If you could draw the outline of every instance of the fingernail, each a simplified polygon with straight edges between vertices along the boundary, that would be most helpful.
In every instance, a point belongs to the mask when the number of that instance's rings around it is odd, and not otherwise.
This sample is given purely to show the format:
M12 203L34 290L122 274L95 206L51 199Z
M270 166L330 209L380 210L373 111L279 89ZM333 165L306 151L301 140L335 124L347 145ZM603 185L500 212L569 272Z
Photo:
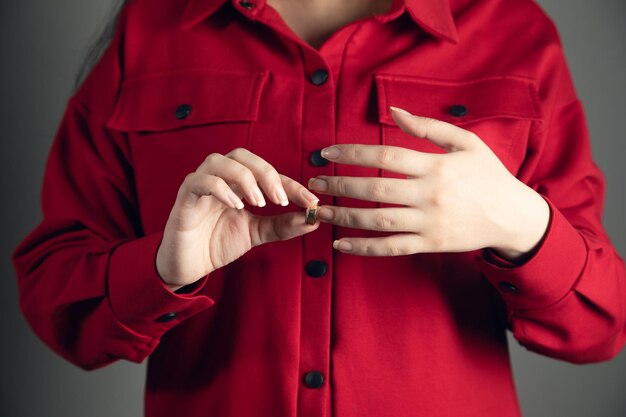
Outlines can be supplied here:
M243 202L242 202L236 194L233 193L229 195L229 199L230 199L237 209L242 209L244 206Z
M279 201L281 206L287 206L288 204L288 199L286 194L282 186L276 186L275 189L275 193L276 197Z
M313 178L309 180L309 185L308 183L309 188L315 191L326 191L328 188L328 184L325 180L317 178Z
M262 207L264 207L266 204L265 200L261 191L258 187L259 186L255 186L255 187L253 190L254 195L257 203L257 206Z
M411 113L401 108L396 107L392 106L389 106L390 110L405 114L409 115L413 115Z
M333 210L326 207L320 207L317 212L317 216L319 219L326 220L332 220L334 216L334 214Z
M338 147L332 146L333 147L328 147L321 150L321 154L323 158L329 159L333 159L338 158L340 154L340 150Z
M302 188L301 191L301 195L306 199L311 202L317 204L315 203L319 202L319 198L305 188Z
M343 241L335 240L333 243L333 248L346 252L348 252L352 251L353 247L351 243L347 241Z

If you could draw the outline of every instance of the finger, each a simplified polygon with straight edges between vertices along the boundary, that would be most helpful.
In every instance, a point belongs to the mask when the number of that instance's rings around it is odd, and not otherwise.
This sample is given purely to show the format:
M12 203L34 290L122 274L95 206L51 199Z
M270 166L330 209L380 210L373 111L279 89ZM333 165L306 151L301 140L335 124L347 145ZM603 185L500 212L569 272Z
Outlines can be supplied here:
M297 205L304 208L315 206L319 203L319 198L317 197L301 184L298 182L282 174L279 174L284 188L287 194L288 198L292 201Z
M316 222L312 225L306 224L302 212L289 212L283 214L271 216L254 216L253 225L251 228L251 241L253 247L265 243L282 240L286 240L314 231L320 226L321 222Z
M226 182L236 184L238 188L243 194L248 202L252 205L257 205L261 207L265 205L265 201L262 193L257 184L257 180L250 169L234 160L218 153L209 154L196 170L196 172L200 172L205 174L217 176L221 178Z
M322 156L327 159L337 163L367 167L380 168L389 171L407 175L408 176L421 176L427 173L436 162L436 160L444 155L416 151L402 147L386 145L344 144L338 144L322 149Z
M345 227L370 230L395 232L398 231L413 231L418 230L421 222L421 211L413 207L369 208L359 208L343 207L323 205L319 207L317 214L317 218L323 222Z
M349 197L368 201L381 202L414 206L420 203L419 193L415 186L418 179L406 179L371 177L325 176L320 175L309 180L308 187L314 191L324 194ZM409 184L414 188L408 191Z
M245 205L222 178L200 172L194 172L187 175L179 190L177 200L185 207L194 207L199 199L203 196L213 196L226 205L232 208L242 209Z
M406 133L410 135L425 138L431 142L449 151L466 150L473 148L478 140L477 136L472 132L447 122L437 119L415 115L405 110L390 106L392 117L398 126Z
M308 190L302 184L282 174L279 174L281 181L289 200L294 202L297 205L304 208L315 206L319 203L319 198ZM243 193L236 184L229 184L234 193L242 199Z
M237 148L224 155L238 162L249 169L253 174L255 178L272 202L284 206L288 205L289 199L284 188L280 177L276 169L264 159L244 148Z
M366 256L397 256L415 254L423 250L422 245L421 238L418 234L412 233L400 233L389 236L368 238L343 238L333 242L333 248L345 253Z

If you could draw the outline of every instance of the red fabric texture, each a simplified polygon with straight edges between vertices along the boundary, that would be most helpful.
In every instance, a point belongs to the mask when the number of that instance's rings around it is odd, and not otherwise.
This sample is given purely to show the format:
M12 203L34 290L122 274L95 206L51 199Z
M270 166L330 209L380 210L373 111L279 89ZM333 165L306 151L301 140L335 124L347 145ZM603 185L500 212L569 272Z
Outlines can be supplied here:
M145 402L145 416L338 416L520 417L510 364L506 330L531 351L578 364L612 359L625 344L626 279L624 265L603 228L604 177L592 159L583 105L577 97L556 27L537 4L528 0L394 0L389 13L363 18L341 27L317 50L298 38L265 0L251 0L251 9L234 0L133 0L123 9L112 43L76 93L69 100L47 160L42 192L43 221L22 240L11 256L18 278L21 310L38 336L55 352L84 369L96 369L121 359L140 363L149 357ZM210 154L245 147L268 161L280 172L305 184L316 175L395 176L382 170L330 163L321 167L310 162L310 153L336 143L390 144L427 152L442 152L433 145L405 134L392 122L388 105L455 123L474 132L492 148L511 173L545 197L551 212L550 226L535 254L521 265L504 262L488 249L467 253L427 253L396 257L360 257L333 251L332 240L348 236L380 236L375 232L322 225L315 232L291 240L262 245L176 294L164 286L155 269L155 255L180 183ZM321 204L380 208L383 204L321 195ZM265 208L245 207L257 215L271 215L297 209L269 204ZM325 261L328 270L320 277L308 276L306 266L310 261ZM321 387L310 388L303 377L312 370L324 376ZM318 86L310 81L315 69L328 69L328 80ZM178 119L174 114L181 103L192 108L188 118ZM467 115L456 117L448 112L452 105L466 105Z

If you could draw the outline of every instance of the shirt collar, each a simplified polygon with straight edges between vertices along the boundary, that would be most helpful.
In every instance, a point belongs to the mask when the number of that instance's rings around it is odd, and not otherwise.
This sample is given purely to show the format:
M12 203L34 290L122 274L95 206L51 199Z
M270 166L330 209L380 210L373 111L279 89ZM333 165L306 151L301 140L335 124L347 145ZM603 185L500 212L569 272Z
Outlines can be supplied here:
M435 36L446 40L453 43L457 43L459 41L455 23L449 3L450 0L393 0L392 10L395 8L402 10L406 8L411 18L426 31ZM239 0L188 0L183 12L181 26L184 29L192 27L205 19L215 12L219 7L227 1L237 2ZM266 0L251 0L256 2L259 6L264 6Z

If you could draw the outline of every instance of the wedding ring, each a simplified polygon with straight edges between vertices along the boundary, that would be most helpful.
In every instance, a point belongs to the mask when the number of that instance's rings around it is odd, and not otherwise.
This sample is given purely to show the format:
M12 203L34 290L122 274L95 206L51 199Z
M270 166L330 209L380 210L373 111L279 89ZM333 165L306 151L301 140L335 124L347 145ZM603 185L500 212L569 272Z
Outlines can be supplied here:
M311 225L315 224L316 220L317 211L319 207L315 206L317 207L310 207L306 209L305 218L305 220L306 224L310 224Z

